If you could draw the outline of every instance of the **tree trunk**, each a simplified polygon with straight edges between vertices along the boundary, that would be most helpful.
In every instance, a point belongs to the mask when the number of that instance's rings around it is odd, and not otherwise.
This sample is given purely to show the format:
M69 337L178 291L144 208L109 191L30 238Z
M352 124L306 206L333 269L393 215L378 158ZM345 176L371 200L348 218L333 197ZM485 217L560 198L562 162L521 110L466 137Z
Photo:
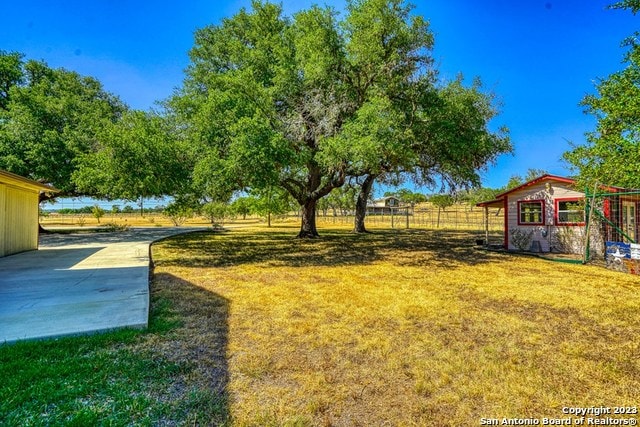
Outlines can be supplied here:
M296 236L299 238L315 238L319 236L316 226L316 208L317 200L308 199L301 207L301 228L299 234Z
M367 203L373 184L377 176L371 174L367 175L360 189L356 203L354 226L354 233L364 233L369 232L366 230L365 223Z

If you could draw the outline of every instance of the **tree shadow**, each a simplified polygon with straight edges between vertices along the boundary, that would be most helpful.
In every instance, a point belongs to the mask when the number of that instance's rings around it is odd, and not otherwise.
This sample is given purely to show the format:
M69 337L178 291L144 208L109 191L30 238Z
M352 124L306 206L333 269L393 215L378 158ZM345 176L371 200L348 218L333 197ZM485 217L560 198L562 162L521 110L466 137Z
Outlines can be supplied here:
M271 266L303 267L308 266L355 266L386 260L405 266L432 266L473 265L495 260L505 255L475 250L475 234L467 232L423 230L377 230L373 233L355 234L348 231L325 230L319 239L298 239L285 230L248 231L237 230L220 233L194 233L169 239L164 242L172 254L157 261L160 266L221 267L245 264L264 264Z
M167 273L158 273L153 276L151 287L152 297L150 323L150 331L159 331L170 330L170 333L153 343L155 351L159 352L161 357L181 363L188 362L190 369L172 382L168 395L168 399L185 401L183 412L189 413L189 421L197 425L226 425L230 420L229 400L228 391L229 373L227 352L229 336L229 302L226 298L197 286L188 281Z

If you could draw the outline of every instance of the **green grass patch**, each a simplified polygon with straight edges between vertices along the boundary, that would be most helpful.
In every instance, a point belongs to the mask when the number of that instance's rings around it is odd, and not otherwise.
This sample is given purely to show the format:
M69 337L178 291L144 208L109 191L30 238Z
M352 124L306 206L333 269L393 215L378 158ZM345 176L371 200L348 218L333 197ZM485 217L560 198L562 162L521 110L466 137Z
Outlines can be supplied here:
M0 346L0 417L0 426L91 426L96 425L125 426L180 425L199 420L217 420L223 422L227 418L225 395L214 394L208 387L188 381L199 367L187 358L178 358L157 351L156 345L173 341L181 323L179 313L171 309L171 302L157 295L153 300L150 326L147 331L125 330L89 336L64 338L55 340L23 342Z

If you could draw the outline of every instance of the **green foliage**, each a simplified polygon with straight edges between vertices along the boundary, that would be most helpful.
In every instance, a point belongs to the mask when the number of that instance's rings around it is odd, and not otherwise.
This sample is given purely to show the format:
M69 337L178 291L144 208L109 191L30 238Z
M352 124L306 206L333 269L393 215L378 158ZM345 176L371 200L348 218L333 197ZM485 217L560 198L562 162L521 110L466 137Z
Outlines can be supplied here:
M489 123L498 113L494 94L484 93L480 79L475 79L470 87L464 86L463 77L457 79L432 93L425 94L427 107L418 114L419 119L414 131L417 138L415 150L419 156L418 162L414 170L417 179L421 184L431 185L435 184L434 179L439 177L441 182L454 190L461 187L476 187L480 185L479 171L484 169L501 155L512 150L507 127L501 127L495 132L489 130Z
M7 52L0 50L0 110L6 110L8 106L11 88L19 85L23 83L25 78L23 70L23 55L16 52Z
M189 218L193 217L194 213L194 207L195 203L191 200L186 199L182 198L177 198L166 206L163 211L163 214L168 217L175 226L180 226L184 224Z
M91 213L93 216L93 217L97 219L98 223L100 223L100 220L105 214L106 213L104 209L97 205L94 205L91 209Z
M254 200L249 197L238 197L233 200L230 206L230 212L236 215L241 215L245 220L247 215L249 215L252 211Z
M503 189L496 189L480 187L481 188L476 188L470 189L461 194L459 200L464 201L473 206L474 206L478 203L495 199L497 195L501 193Z
M610 6L609 7L609 8L614 9L630 9L634 15L640 10L640 0L622 0Z
M134 208L133 207L129 205L125 205L123 209L122 210L123 213L132 213L134 212Z
M208 218L212 226L220 226L224 225L224 221L228 216L230 212L230 208L226 203L217 201L211 201L203 205L200 210L203 215Z
M126 108L119 99L105 91L97 80L62 69L51 69L45 63L31 60L24 62L20 54L0 51L0 169L4 169L38 181L50 183L62 191L59 196L81 194L73 177L80 167L79 159L94 150L96 141L104 128L117 121Z
M318 209L322 210L323 214L326 216L327 211L331 209L334 216L338 214L346 215L354 210L357 196L357 189L350 185L346 185L333 191L329 194L318 201Z
M84 155L80 160L81 167L73 174L80 190L109 199L121 198L128 200L136 200L142 197L157 196L178 192L187 180L187 174L189 159L175 137L168 121L155 114L136 111L125 112L120 121L107 125L101 134L101 141L96 151Z
M294 209L291 197L284 189L277 187L268 187L264 189L257 189L252 191L251 194L253 200L252 204L254 213L264 218L266 218L269 226L271 225L271 217L274 215L282 215Z
M128 224L120 224L113 222L111 222L104 225L104 229L108 232L122 232L129 231L130 227Z
M593 115L597 121L596 129L586 134L587 143L575 146L563 156L573 170L578 173L579 184L590 187L596 182L631 188L640 188L640 46L635 35L624 43L629 49L625 56L626 67L622 70L612 74L605 79L598 80L596 87L597 93L585 96L581 103L587 113ZM614 4L612 8L629 8L634 14L640 9L640 3L636 0L626 0Z

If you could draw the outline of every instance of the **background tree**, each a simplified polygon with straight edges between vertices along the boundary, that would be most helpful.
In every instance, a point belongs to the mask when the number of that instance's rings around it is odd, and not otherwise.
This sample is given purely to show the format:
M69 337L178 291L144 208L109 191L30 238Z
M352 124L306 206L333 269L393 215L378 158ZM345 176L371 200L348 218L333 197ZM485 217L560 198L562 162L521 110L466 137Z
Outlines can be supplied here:
M331 209L333 217L339 214L344 216L347 215L355 209L355 202L357 195L357 189L350 184L346 184L341 187L334 190L326 196L322 198L318 201L318 209L322 210L325 217L329 209Z
M186 221L194 216L194 207L197 203L187 198L177 197L167 205L163 210L163 214L168 217L171 222L176 226L182 226ZM125 206L122 212L126 212L129 206Z
M252 190L251 195L253 199L252 208L253 212L267 220L267 226L271 227L272 215L282 215L292 211L292 200L290 194L285 190L279 187L271 186L261 189Z
M97 220L98 224L100 223L100 219L106 214L105 210L96 204L96 205L93 206L91 210L91 213L96 220Z
M229 205L223 202L215 201L211 201L203 205L200 210L203 215L208 219L213 227L223 226L225 218L227 218L230 212L230 208Z
M630 188L640 188L640 46L637 33L623 42L623 46L628 49L624 57L625 68L599 81L596 87L597 93L585 96L581 103L586 113L594 115L597 121L596 129L586 134L586 143L582 145L575 145L563 155L573 171L577 172L580 184L592 187L595 182ZM635 15L640 9L640 0L627 0L612 5L611 8L630 9Z
M23 84L26 77L23 68L23 55L16 52L7 52L0 50L0 110L8 111L10 92L12 88Z
M126 108L117 97L105 91L97 80L62 69L51 69L43 62L30 60L25 62L20 54L0 51L0 168L45 183L51 184L63 191L57 196L73 196L82 194L73 176L80 166L79 160L82 156L95 150L99 135L103 128L117 122Z
M440 217L441 211L445 211L447 207L449 207L453 205L455 201L454 197L448 194L436 194L429 197L429 201L438 208L438 212L437 221L436 227L439 227Z
M496 196L502 192L501 189L490 188L486 187L480 187L476 188L471 188L460 193L458 200L463 201L469 204L472 210L475 206L475 205L481 202L494 200Z
M533 168L529 168L526 173L524 177L518 174L515 174L510 177L509 180L505 186L497 189L498 194L512 189L524 184L525 183L540 177L549 173L546 170Z
M231 203L230 208L232 212L236 215L241 215L243 220L252 212L253 199L249 197L244 196L242 197L238 197L234 199Z

